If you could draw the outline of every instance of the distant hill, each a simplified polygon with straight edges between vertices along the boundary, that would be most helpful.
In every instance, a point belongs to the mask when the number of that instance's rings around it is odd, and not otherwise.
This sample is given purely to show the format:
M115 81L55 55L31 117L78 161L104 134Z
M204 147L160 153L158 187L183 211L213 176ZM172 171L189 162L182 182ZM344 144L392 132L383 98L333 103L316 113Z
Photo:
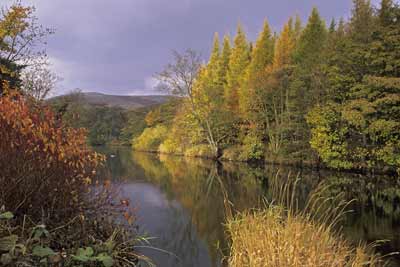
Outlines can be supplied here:
M111 95L94 92L89 92L85 93L83 92L79 94L80 101L82 101L86 104L93 105L98 105L112 107L120 107L126 109L136 109L146 107L156 106L164 103L173 97L172 96L164 95L150 95L140 96L118 95ZM68 97L67 95L62 95L64 96L59 96L49 99L49 102L60 100L61 98Z

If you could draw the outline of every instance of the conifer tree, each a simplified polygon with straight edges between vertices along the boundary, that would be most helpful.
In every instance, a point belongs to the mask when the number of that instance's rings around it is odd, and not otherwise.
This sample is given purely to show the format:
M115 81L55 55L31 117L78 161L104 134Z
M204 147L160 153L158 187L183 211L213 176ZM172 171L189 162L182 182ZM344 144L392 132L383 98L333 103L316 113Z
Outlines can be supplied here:
M351 34L354 41L362 43L366 43L370 41L371 35L374 29L374 21L373 10L371 5L370 0L353 0L353 6L352 15L350 23Z
M332 18L329 28L329 34L333 34L335 32L336 28L336 22L334 18Z
M289 23L284 26L282 33L276 43L275 52L273 62L273 68L276 69L282 68L283 66L288 65L291 63L292 55L294 48L295 44L293 38L291 34L290 24Z
M379 21L382 26L384 26L389 25L392 21L393 18L392 17L391 10L393 6L393 1L391 0L381 0L381 5L378 16L379 16Z
M221 88L216 88L220 86L219 70L220 60L220 46L218 33L215 33L214 37L212 50L210 58L208 63L206 67L206 77L209 89L211 87L215 96L220 94L221 92L221 97L223 94Z
M307 112L314 106L322 103L327 89L327 80L324 71L323 65L327 59L325 55L327 39L327 30L324 22L321 18L317 9L313 8L307 24L297 42L294 57L295 68L290 86L290 106L289 106L291 117L290 119L292 132L289 136L292 138L292 148L298 151L299 158L303 159L310 156L311 152L308 145L309 139L309 129L305 119Z
M239 97L240 111L243 116L250 116L249 112L258 112L256 107L257 103L256 98L261 95L261 92L259 91L263 86L258 83L266 73L265 73L267 66L272 64L273 60L274 52L274 42L268 22L265 20L262 32L260 33L254 48L252 52L251 61L246 71L245 83L244 84L239 92Z
M294 30L294 39L297 40L300 38L302 30L302 24L301 19L299 15L296 15L296 17L293 32Z
M229 36L225 35L227 36L224 36L222 51L220 57L219 67L218 76L220 81L219 81L223 87L225 87L227 83L227 75L229 68L229 63L231 52L231 45Z
M325 48L325 44L327 36L327 32L324 21L321 18L317 9L313 8L311 15L306 26L301 35L298 43L298 47L296 55L297 63L301 64L302 66L307 68L307 70L311 69L314 65L318 64L323 61L322 53Z
M246 69L249 63L249 45L246 39L246 37L241 25L239 23L237 30L237 34L234 40L234 46L231 53L229 61L229 69L227 73L227 84L225 87L224 94L226 105L231 112L238 112L239 108L239 92L240 88L243 84Z

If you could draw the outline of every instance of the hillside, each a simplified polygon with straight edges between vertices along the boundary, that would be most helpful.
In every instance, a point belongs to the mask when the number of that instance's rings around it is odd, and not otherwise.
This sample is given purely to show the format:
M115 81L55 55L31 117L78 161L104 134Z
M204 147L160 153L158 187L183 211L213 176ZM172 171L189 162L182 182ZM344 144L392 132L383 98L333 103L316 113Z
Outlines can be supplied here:
M171 98L171 96L165 95L153 95L139 96L117 95L111 95L94 92L90 92L86 93L79 93L79 100L86 104L93 105L113 107L118 107L126 109L136 109L146 107L156 106L166 102ZM63 96L59 96L49 99L49 102L58 102L56 101L61 99L69 96L64 95Z

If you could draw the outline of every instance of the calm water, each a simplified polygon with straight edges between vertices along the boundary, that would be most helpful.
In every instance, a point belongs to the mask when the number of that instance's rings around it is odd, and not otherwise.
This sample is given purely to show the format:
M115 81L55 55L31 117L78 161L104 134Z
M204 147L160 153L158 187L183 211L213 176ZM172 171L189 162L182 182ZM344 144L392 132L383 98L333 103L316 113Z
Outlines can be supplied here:
M301 177L301 182L297 189L297 195L300 205L310 191L323 180L330 185L329 194L336 195L343 192L348 199L355 198L359 201L351 206L353 212L347 216L342 226L345 236L353 242L366 241L387 240L379 249L386 253L400 250L400 187L391 177L366 177L348 174L301 172L293 168L280 168L272 166L254 166L238 163L226 163L220 164L210 161L169 156L159 156L152 154L133 152L128 148L109 148L104 147L96 149L107 156L106 173L117 183L122 183L123 193L137 209L137 223L141 233L151 237L151 246L158 249L141 248L142 252L151 258L158 267L193 267L224 266L222 262L227 250L226 236L224 230L226 205L231 205L235 211L260 206L261 199L271 199L270 182L272 178L285 179L288 175ZM396 259L392 266L400 266ZM223 200L228 198L231 204Z

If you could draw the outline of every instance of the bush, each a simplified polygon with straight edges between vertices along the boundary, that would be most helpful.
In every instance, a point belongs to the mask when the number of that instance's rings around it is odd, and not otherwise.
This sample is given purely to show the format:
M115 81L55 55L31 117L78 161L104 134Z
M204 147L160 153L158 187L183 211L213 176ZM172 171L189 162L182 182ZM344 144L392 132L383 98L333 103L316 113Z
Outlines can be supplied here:
M30 214L37 220L50 218L54 221L55 212L59 216L68 218L77 211L84 209L82 205L86 203L86 194L96 173L96 169L101 163L104 157L89 150L86 145L85 131L79 129L63 128L61 122L57 121L50 110L34 104L29 104L19 95L11 95L0 98L0 170L0 203L4 203L6 209L16 214Z
M255 160L259 160L263 158L264 156L265 150L264 145L261 139L256 134L250 133L245 136L241 150L240 157L239 155L239 160L244 161Z
M199 145L196 145L186 150L184 155L187 157L199 157L208 158L213 159L211 158L216 158L216 155L214 151L213 152L209 145L203 144Z
M223 153L221 157L222 160L233 161L240 161L240 155L242 152L242 147L238 145L237 146L233 146L225 149L224 151L223 149Z
M170 138L167 138L159 147L159 152L163 154L168 154L181 155L185 154L183 152L183 148L175 141Z
M159 147L162 142L166 139L168 131L167 127L166 127L162 125L158 125L152 128L146 128L141 135L137 138L133 140L133 148L136 150L141 151L154 152L158 152Z
M65 127L55 117L50 110L35 103L31 103L19 94L11 93L0 98L0 260L0 265L7 266L132 266L123 262L133 262L138 259L133 250L133 244L135 240L135 233L130 226L133 218L128 205L117 205L113 187L108 183L92 182L96 177L96 170L103 162L103 156L91 151L86 144L85 131ZM114 220L118 215L123 219L123 214L127 220Z

